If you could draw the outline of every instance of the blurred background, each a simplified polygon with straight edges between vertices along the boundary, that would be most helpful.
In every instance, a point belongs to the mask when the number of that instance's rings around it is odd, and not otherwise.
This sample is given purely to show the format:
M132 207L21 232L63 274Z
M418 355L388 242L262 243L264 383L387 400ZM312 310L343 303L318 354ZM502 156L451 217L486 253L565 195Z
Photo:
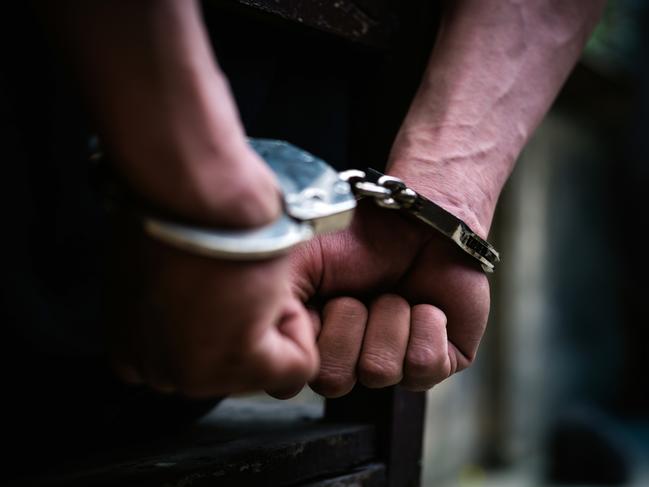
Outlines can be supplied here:
M649 485L649 322L646 316L648 281L644 226L648 223L646 195L649 182L649 46L647 1L613 0L555 105L524 152L503 195L494 233L506 261L494 278L494 302L490 323L477 365L429 392L425 447L424 485L505 486L578 484L583 485Z

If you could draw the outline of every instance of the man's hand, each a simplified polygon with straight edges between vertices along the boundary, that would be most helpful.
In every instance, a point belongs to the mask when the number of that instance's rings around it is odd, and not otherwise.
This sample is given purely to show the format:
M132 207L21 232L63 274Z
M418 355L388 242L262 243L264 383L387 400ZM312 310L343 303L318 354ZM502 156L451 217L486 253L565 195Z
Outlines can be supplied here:
M116 262L111 320L108 327L110 351L116 370L129 383L145 383L162 392L175 392L192 397L204 397L255 390L292 388L312 378L316 371L318 362L312 327L305 309L290 291L288 283L288 262L286 257L258 262L244 263L205 258L182 252L150 239L138 231L123 231Z
M369 387L383 387L396 384L415 390L425 390L470 365L474 358L486 324L489 306L489 291L487 279L480 267L445 238L418 222L409 220L395 212L378 208L367 202L361 206L350 229L338 234L325 236L296 252L293 257L293 267L295 291L302 300L308 301L315 297L321 297L320 313L312 313L318 338L321 364L319 374L310 387L328 397L337 397L348 393L357 381Z
M55 6L43 2L45 17L70 64L74 67L104 147L121 175L138 195L175 218L220 227L250 228L267 224L279 215L282 204L272 171L249 146L226 77L217 65L202 21L198 0L67 0ZM311 326L303 305L290 293L287 258L250 263L234 263L187 254L148 239L139 228L122 228L116 234L118 251L113 264L112 315L108 321L109 352L120 375L130 382L145 382L156 389L200 397L267 388L289 388L312 377L317 368L317 355Z
M542 118L577 59L603 7L604 0L503 2L498 0L458 0L448 5L425 75L393 145L388 172L404 180L409 185L469 224L481 236L486 238L499 194L524 144ZM316 325L322 366L313 388L330 397L348 392L357 380L373 388L399 383L414 389L425 389L472 363L484 329L489 307L488 282L474 261L431 230L375 208L361 209L350 232L323 238L298 254L293 263L297 290L305 301L317 294L326 301Z

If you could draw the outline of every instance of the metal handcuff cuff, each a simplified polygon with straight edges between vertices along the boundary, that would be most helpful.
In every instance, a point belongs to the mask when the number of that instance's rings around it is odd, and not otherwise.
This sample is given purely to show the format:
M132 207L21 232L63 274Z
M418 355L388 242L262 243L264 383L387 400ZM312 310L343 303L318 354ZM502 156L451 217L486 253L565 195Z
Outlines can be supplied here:
M322 160L284 141L264 139L250 139L251 146L266 162L276 175L283 196L284 212L276 221L259 228L248 230L219 230L188 225L151 216L143 216L143 228L148 235L184 250L203 255L231 260L256 260L279 255L319 234L341 230L349 226L359 198L370 197L381 207L403 211L417 218L452 240L464 251L480 263L485 272L492 273L500 256L493 246L478 236L461 220L405 185L400 179L382 174L372 169L366 171L352 170L337 172Z

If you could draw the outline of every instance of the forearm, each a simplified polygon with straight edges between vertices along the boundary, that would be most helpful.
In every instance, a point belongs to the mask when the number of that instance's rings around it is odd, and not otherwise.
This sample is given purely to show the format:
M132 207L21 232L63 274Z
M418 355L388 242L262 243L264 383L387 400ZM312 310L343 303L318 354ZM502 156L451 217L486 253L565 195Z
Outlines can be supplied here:
M605 2L601 0L583 0L567 2L544 0L533 0L522 2L495 0L458 0L451 5L444 19L423 80L395 142L390 159L390 172L399 175L444 207L466 221L484 236L488 233L498 196L521 150L548 109L578 58Z
M253 199L253 207L243 218L251 224L260 223L278 210L274 188L266 188L271 198L267 201L251 193L251 178L258 182L263 179L253 171L246 171L246 162L255 156L249 148L225 77L214 60L196 0L71 0L52 8L54 30L63 40L62 44L77 73L103 141L125 176L138 191L161 206L186 217L236 224L225 216L214 217L221 208L227 215L238 200L242 208Z

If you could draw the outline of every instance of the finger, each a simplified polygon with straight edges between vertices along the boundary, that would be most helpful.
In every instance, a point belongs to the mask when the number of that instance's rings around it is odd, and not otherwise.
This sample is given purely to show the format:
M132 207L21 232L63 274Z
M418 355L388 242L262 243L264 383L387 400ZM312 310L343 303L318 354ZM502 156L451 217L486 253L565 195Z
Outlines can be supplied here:
M445 311L447 318L447 329L450 357L454 365L452 373L458 372L467 368L474 362L480 342L486 328L490 305L489 284L484 273L479 274L469 269L456 272L448 278L449 286L445 295L439 299L438 306Z
M188 356L186 349L180 353L181 360L175 360L175 382L177 388L183 395L194 398L203 398L232 393L243 393L264 390L271 391L273 395L284 398L295 395L317 371L318 361L312 323L306 311L298 301L289 303L276 320L274 325L266 327L262 334L251 334L241 341L231 343L223 349L216 351L199 347L189 347L196 352Z
M308 381L314 377L318 370L319 360L312 319L302 305L296 301L293 305L291 310L282 317L275 329L267 333L266 356L263 363L257 364L262 368L262 373L265 377L264 382L264 387L270 395L283 399L291 397L298 393Z
M290 277L290 281L293 294L302 302L307 302L316 294L322 278L323 268L323 260L321 254L322 250L318 239L314 239L293 249L289 255Z
M490 306L489 293L489 283L484 273L452 245L440 238L431 240L427 248L420 256L420 263L436 262L434 277L426 265L413 266L408 281L403 290L414 302L431 303L431 296L435 297L435 304L446 313L448 339L451 345L449 350L453 359L457 361L457 371L463 370L474 361L480 341L484 333Z
M447 322L445 314L439 309L431 305L422 304L414 306L411 311L410 328L410 336L404 364L404 376L402 384L406 389L418 391L427 390L450 376L457 367L450 359L446 327Z
M307 311L311 320L313 327L314 331L314 335L317 341L320 334L322 325L320 314L318 311L312 308L308 308Z
M341 297L330 300L323 309L323 324L318 340L318 346L321 362L320 369L315 381L310 384L314 391L326 397L339 397L348 393L356 383L356 368L360 353L367 320L367 310L364 304L354 298L346 297Z
M273 397L284 400L289 399L297 395L304 387L305 383L300 383L283 388L285 389L271 390L267 391L268 394ZM317 310L311 308L306 309L314 331L314 337L318 337L321 327L321 323L320 316Z
M467 368L475 361L480 343L486 329L489 311L489 290L482 293L481 299L476 299L473 301L479 303L473 306L476 311L464 316L459 312L452 314L448 312L448 325L447 325L449 344L449 352L452 360L457 364L453 373L461 371ZM484 286L488 288L488 284Z
M402 380L403 364L406 353L408 341L410 324L410 307L407 301L398 295L385 294L379 297L372 303L358 367L358 371L360 382L369 388L378 388L397 384Z

